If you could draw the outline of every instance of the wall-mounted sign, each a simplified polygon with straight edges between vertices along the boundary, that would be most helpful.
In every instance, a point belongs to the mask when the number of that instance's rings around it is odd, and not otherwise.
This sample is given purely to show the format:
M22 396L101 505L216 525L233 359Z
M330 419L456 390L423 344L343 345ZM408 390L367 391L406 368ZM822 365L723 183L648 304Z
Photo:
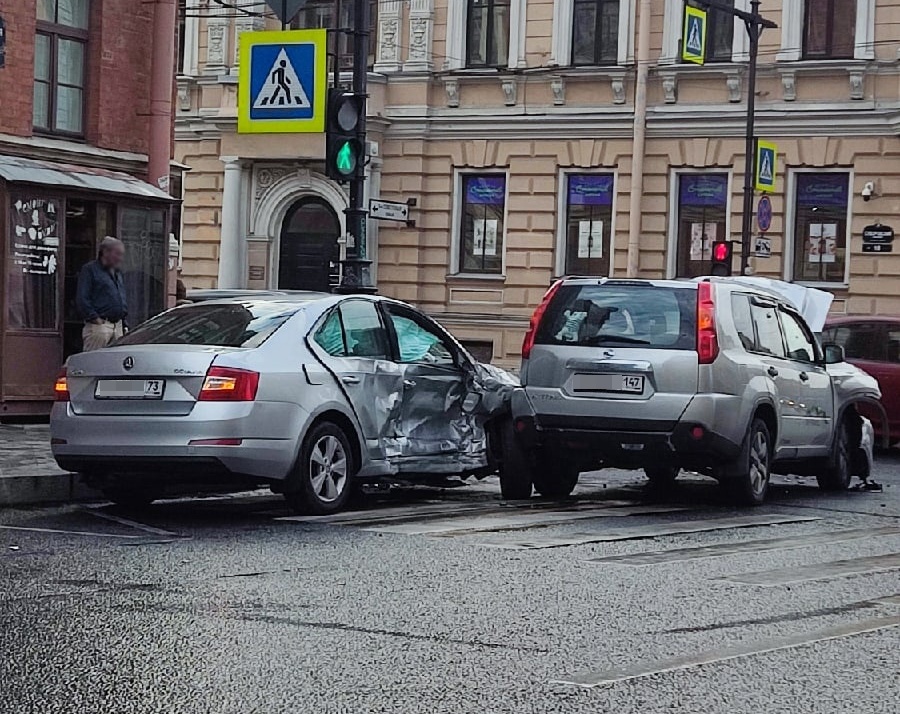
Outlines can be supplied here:
M880 224L875 224L864 227L862 235L864 244L889 244L893 242L894 238L894 231L891 227Z
M768 258L772 256L771 245L771 239L763 236L756 236L754 243L754 253L756 257L763 258Z
M369 212L371 217L375 219L405 222L409 221L409 205L406 203L387 201L375 199L370 199L369 206Z

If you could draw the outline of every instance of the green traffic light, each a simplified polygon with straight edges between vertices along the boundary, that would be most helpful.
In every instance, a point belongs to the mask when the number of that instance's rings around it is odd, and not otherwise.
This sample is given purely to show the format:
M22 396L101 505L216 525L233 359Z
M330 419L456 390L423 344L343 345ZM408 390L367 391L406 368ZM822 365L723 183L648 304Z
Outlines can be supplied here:
M339 172L344 175L352 174L355 169L357 161L352 143L346 140L341 146L336 155L336 167Z

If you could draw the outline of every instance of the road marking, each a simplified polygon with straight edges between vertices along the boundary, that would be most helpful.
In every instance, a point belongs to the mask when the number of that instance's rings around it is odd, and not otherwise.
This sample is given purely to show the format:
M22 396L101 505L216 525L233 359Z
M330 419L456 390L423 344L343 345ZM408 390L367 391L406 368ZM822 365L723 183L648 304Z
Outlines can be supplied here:
M739 554L745 552L758 552L793 549L816 545L838 543L853 540L881 536L900 535L900 527L885 526L876 528L864 528L806 535L716 544L705 546L600 557L590 559L586 562L601 563L611 562L632 566L641 566L680 562L703 558Z
M0 525L0 529L8 530L57 534L88 536L107 538L137 538L137 536L102 533L64 530L57 529Z
M670 507L636 506L638 507L618 507L568 512L551 512L531 511L507 514L492 514L427 521L423 523L406 523L368 527L363 529L372 532L411 535L426 535L436 537L455 537L467 534L521 530L596 518L624 517L636 515L646 515L686 511L690 509L679 507Z
M820 517L793 515L755 516L751 515L726 518L716 518L701 520L679 521L646 526L609 529L599 532L573 534L569 536L549 536L517 541L481 541L479 544L494 548L518 550L553 548L598 543L642 539L736 528L776 525L822 520Z
M589 688L661 674L766 653L897 627L900 623L900 616L870 619L828 627L806 633L791 635L729 647L714 649L692 655L645 662L575 675L569 679L551 680L555 683L574 685Z
M723 577L718 579L743 584L765 586L787 585L812 581L889 571L900 568L900 552L883 555L836 561L810 565L789 567Z
M85 511L96 517L106 520L138 530L157 535L172 537L178 537L178 534L170 531L145 524L118 516L101 511L96 508L86 508Z

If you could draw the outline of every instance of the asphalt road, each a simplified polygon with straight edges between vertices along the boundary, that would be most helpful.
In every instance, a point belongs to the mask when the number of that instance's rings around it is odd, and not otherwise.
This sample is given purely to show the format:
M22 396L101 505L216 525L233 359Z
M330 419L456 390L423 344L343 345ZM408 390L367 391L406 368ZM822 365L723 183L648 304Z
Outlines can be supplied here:
M360 511L332 518L292 519L278 498L262 494L163 502L138 515L102 504L0 511L0 713L225 714L320 712L460 713L555 712L896 714L900 708L900 456L882 457L875 477L885 491L822 495L809 479L780 479L765 507L740 511L727 506L713 482L691 478L664 496L645 491L640 473L602 472L586 476L571 502L502 503L492 482L450 491L412 490L373 499Z

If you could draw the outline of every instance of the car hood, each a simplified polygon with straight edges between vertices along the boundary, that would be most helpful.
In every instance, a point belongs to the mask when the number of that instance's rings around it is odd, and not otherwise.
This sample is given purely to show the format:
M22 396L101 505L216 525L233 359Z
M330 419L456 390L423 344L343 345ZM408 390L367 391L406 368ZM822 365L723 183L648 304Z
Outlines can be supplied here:
M835 364L828 365L826 369L835 387L836 401L838 406L862 399L880 400L881 396L880 388L876 379L858 367L848 362L842 362Z

